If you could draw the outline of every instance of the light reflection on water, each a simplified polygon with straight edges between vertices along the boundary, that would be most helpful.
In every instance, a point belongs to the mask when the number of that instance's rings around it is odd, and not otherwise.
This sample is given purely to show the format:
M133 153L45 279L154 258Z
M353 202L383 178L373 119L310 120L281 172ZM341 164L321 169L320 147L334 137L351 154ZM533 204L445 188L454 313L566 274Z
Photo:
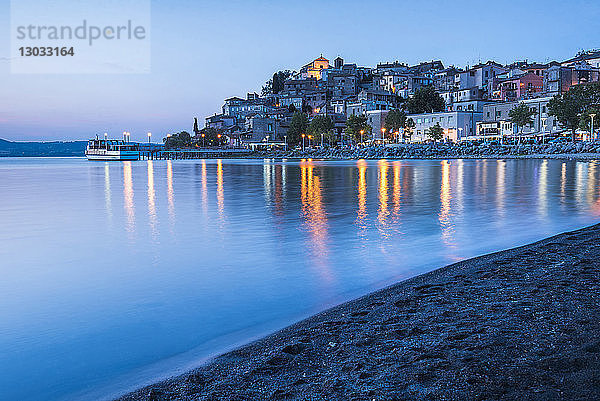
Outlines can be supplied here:
M3 398L25 400L94 399L190 366L210 354L335 304L391 283L464 258L529 242L555 233L595 223L600 215L598 163L526 160L356 161L343 162L251 160L148 161L115 163L92 163L77 159L0 159L0 164L0 245L3 279L0 283L0 386Z

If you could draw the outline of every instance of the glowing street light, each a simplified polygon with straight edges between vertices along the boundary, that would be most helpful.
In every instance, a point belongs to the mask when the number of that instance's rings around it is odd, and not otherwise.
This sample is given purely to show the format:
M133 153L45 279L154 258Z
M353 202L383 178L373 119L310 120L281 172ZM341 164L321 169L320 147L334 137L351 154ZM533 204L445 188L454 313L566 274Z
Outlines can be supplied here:
M202 139L203 147L205 147L205 135L206 134L202 133Z
M152 136L151 132L149 132L147 133L148 137L148 142L150 145L151 141L151 134Z
M302 134L302 149L304 152L305 148L305 134Z
M595 113L591 113L590 115L591 119L591 126L590 135L590 139L593 139L594 133L594 118L596 115Z
M360 130L361 140L361 144L362 144L364 143L363 138L364 130Z

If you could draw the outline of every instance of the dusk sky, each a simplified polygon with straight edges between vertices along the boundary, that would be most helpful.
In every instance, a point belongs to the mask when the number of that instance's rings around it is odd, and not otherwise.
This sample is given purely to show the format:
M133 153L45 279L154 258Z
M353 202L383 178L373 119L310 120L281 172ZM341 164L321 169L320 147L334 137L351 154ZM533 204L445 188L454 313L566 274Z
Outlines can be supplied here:
M399 60L411 64L439 58L447 65L464 66L491 59L504 63L525 59L542 62L570 58L579 50L599 47L598 22L600 18L600 2L588 0L563 1L543 0L492 2L474 1L312 1L200 1L178 0L152 2L151 46L151 74L89 74L85 75L11 74L9 58L16 56L10 53L10 1L2 0L0 10L0 26L4 27L0 42L0 138L14 140L86 139L106 131L117 138L125 130L132 132L132 140L145 140L147 131L152 131L154 140L158 140L168 132L191 130L194 116L203 124L206 116L219 112L224 98L232 96L243 96L249 91L258 91L273 72L282 69L296 69L322 54L331 60L339 55L348 62L374 67L378 62Z

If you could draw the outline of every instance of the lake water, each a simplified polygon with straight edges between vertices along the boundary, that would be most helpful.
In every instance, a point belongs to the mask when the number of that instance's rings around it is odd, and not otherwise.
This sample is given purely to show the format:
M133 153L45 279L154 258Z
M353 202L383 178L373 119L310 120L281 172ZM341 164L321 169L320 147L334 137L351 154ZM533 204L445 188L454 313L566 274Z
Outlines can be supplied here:
M534 241L550 235L598 222L600 215L599 163L530 160L344 161L203 160L185 161L91 162L81 159L0 159L0 400L101 399L194 366L206 358L340 302L461 259Z

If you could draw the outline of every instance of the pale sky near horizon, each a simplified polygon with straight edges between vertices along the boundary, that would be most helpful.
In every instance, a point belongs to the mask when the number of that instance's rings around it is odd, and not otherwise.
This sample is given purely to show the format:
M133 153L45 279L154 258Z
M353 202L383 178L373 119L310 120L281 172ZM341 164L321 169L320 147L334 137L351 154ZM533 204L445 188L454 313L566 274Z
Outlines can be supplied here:
M85 139L107 131L117 138L125 130L132 132L132 140L145 140L148 130L156 141L169 132L191 130L194 116L203 125L205 117L220 111L224 97L243 96L249 91L258 91L273 72L282 69L296 69L322 54L331 60L340 54L347 62L374 67L378 62L399 60L411 64L434 59L462 67L490 59L503 63L526 59L541 62L568 59L581 49L600 48L598 29L600 2L587 0L562 1L548 0L489 2L470 0L440 1L320 1L312 0L280 2L251 0L243 1L194 1L188 0L152 1L151 46L152 52L151 73L126 75L94 74L83 75L11 74L8 58L16 55L10 54L10 1L0 0L0 26L5 27L0 36L0 138L12 140L58 140Z

